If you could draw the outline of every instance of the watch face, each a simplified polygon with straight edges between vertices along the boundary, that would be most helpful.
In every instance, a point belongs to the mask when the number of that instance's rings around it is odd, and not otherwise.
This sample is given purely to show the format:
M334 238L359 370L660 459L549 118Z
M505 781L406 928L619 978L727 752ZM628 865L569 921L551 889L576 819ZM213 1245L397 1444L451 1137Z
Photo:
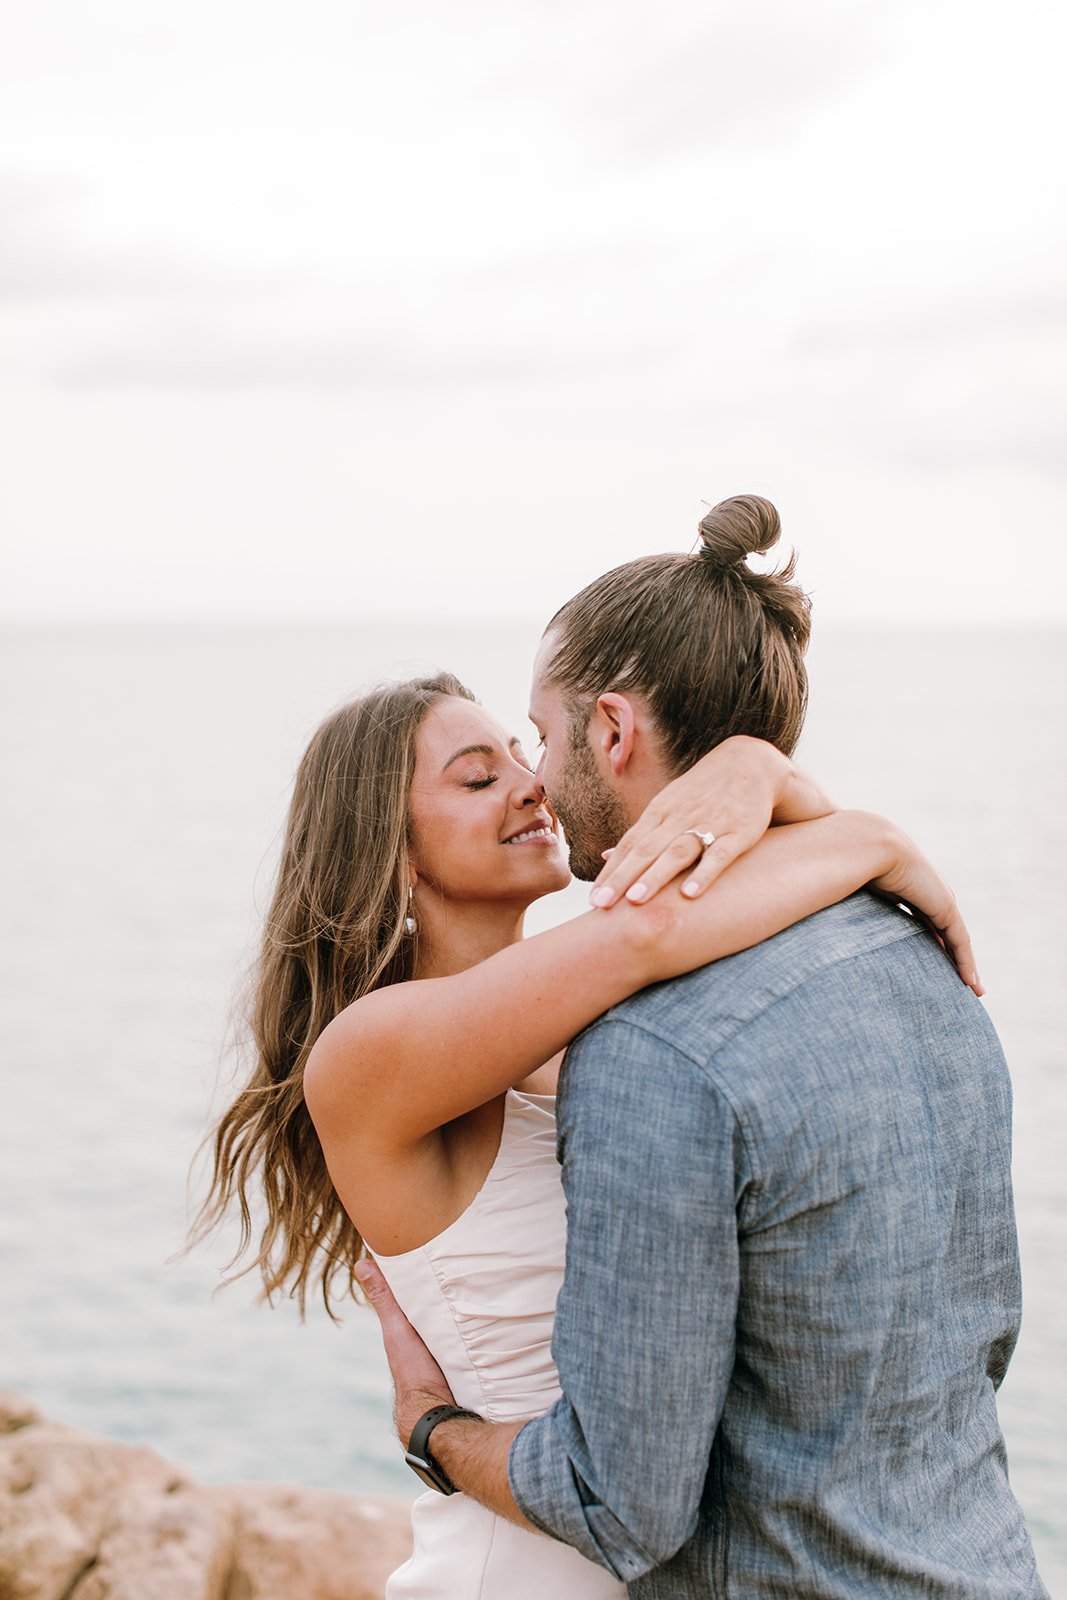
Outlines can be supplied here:
M455 1492L452 1484L438 1473L432 1463L418 1456L406 1451L405 1460L413 1472L430 1488L440 1493L449 1495Z

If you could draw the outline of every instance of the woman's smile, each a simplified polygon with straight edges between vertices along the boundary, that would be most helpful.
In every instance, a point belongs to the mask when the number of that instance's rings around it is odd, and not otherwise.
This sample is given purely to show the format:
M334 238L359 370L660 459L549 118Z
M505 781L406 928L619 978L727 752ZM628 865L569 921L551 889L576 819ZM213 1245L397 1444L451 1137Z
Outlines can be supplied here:
M527 825L521 830L501 841L504 845L521 844L559 844L558 836L551 822L547 821L542 823L538 821Z

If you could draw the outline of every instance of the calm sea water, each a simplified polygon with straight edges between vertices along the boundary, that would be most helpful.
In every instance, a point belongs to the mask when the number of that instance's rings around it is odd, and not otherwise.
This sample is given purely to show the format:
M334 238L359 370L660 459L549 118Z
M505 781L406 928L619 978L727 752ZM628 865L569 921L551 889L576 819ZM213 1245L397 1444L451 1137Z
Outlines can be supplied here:
M414 1493L390 1432L387 1376L372 1317L353 1308L338 1330L318 1310L301 1326L292 1306L261 1307L247 1282L213 1295L227 1251L225 1238L173 1264L186 1224L186 1172L223 1072L227 1015L266 899L292 771L307 736L325 710L370 681L444 664L458 671L497 713L524 735L526 673L537 639L534 625L430 627L400 623L322 629L27 629L3 635L0 821L4 906L0 950L5 986L0 1035L4 1075L0 1193L0 1381L27 1393L57 1418L123 1439L146 1441L208 1481L261 1478L381 1492ZM1049 1588L1067 1581L1067 1298L1063 1222L1067 1201L1067 1073L1064 1069L1065 880L1062 815L1067 784L1062 706L1067 634L826 632L812 651L813 705L801 758L842 802L886 810L918 837L954 883L974 931L991 1013L1005 1042L1016 1084L1016 1183L1026 1291L1024 1334L1001 1398L1014 1482L1027 1511ZM585 902L570 890L539 908L533 925L544 926Z

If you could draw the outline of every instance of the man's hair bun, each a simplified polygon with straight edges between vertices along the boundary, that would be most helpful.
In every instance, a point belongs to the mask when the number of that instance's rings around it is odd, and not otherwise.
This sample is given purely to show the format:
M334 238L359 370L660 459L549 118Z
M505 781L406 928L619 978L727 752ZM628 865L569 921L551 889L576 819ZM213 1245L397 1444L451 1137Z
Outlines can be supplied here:
M748 554L767 552L777 541L781 531L778 511L770 501L756 495L742 495L726 499L709 510L699 524L699 532L703 545L700 555L719 571L742 568Z
M661 553L623 564L590 583L558 612L548 627L541 681L561 690L573 728L586 729L598 697L608 690L644 696L662 744L663 759L671 772L681 772L726 738L742 734L767 740L789 755L799 739L807 700L807 681L803 658L810 631L810 601L794 579L795 551L761 563L762 571L745 565L749 554L770 552L781 534L776 506L756 495L739 495L713 506L699 523L702 545L693 553ZM600 860L586 862L594 877Z

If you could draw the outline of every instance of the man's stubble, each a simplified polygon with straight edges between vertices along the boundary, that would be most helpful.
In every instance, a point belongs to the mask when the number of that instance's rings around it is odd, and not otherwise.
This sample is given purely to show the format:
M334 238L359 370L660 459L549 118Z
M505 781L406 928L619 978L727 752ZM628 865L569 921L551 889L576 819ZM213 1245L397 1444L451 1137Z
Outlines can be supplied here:
M604 864L603 851L614 846L629 826L629 818L617 795L608 787L597 768L590 750L585 726L576 721L571 724L567 757L562 774L549 799L563 827L568 846L570 867L573 874L583 881L594 881Z

